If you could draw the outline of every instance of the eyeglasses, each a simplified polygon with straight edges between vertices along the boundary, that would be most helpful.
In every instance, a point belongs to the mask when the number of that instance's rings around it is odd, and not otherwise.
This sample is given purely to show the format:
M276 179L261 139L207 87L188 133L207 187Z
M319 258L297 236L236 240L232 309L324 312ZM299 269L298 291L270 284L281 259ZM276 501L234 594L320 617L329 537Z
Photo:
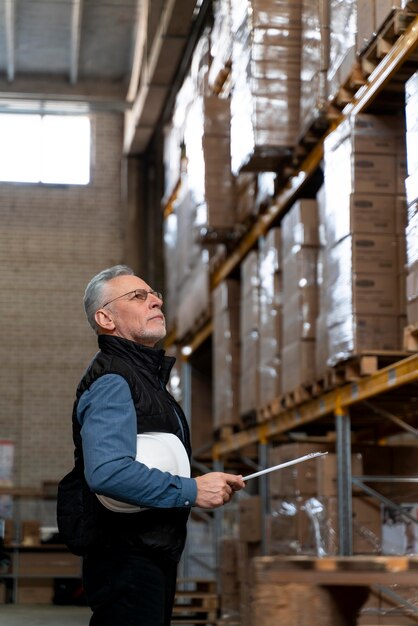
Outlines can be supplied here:
M132 294L132 300L146 301L148 295L152 295L162 301L163 299L162 295L160 292L152 290L138 289L131 291L116 297L102 305L102 308L119 299Z

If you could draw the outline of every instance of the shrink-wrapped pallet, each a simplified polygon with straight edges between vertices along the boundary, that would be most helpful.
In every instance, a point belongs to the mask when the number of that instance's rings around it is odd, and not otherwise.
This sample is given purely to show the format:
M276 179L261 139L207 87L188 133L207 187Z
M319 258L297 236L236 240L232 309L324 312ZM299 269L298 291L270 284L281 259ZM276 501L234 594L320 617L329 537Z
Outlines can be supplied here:
M259 258L260 291L259 314L259 340L260 344L259 359L259 408L263 408L280 395L281 385L282 307L282 275L280 241L280 229L272 228L260 243Z
M213 373L213 392L214 430L218 430L225 426L237 426L239 422L239 374L240 360L239 307L240 297L239 282L232 280L226 280L219 284L212 292L213 322L213 349L212 353Z
M329 0L303 0L302 8L301 33L301 84L300 121L302 135L312 123L325 113L328 98L327 81L327 73L329 62L329 42L330 38L329 15Z
M328 343L328 365L333 365L363 351L378 350L395 350L400 348L400 321L405 314L404 238L399 227L405 213L401 183L404 164L403 127L401 118L369 115L360 115L346 119L325 141L325 181L321 215L325 246L321 258L322 268L319 325Z
M259 331L260 307L260 282L257 251L251 251L243 261L241 265L240 323L240 415L245 416L256 411L259 405L259 378L258 373L260 352L260 335Z
M318 294L317 271L319 244L317 201L308 199L297 201L283 219L281 231L282 235L283 267L283 301L282 326L283 341L282 348L282 393L291 392L299 387L313 382L315 378L315 350L316 320L318 313Z
M339 88L346 80L355 61L356 40L357 26L357 0L329 0L330 38L330 49L329 64L327 73L328 91L330 97L335 96L338 92Z
M231 114L231 156L233 173L238 174L242 169L257 170L274 170L287 149L295 145L299 132L301 17L301 5L300 1L278 0L271 2L264 0L231 0L233 36Z
M407 280L406 294L407 300L407 320L409 324L416 324L418 320L418 154L417 150L418 130L418 71L406 82L406 140L407 162L406 196L408 205L407 212L406 230Z

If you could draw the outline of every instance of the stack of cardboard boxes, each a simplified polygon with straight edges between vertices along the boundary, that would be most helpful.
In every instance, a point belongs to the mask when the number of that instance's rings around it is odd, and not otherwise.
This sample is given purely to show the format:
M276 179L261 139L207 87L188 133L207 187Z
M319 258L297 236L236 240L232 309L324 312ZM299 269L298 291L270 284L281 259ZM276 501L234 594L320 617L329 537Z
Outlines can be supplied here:
M259 294L259 360L258 375L259 397L258 408L263 408L280 395L281 389L281 359L282 337L282 271L281 248L281 234L279 228L272 228L260 242L259 251L259 275L260 279Z
M338 496L337 461L331 444L287 444L270 449L269 465L275 465L318 450L329 451L328 455L294 465L269 475L269 504L270 512L267 522L267 546L268 554L296 555L300 554L321 556L338 554ZM380 548L380 505L369 498L363 497L356 491L353 500L353 550L355 554L379 553ZM362 454L353 452L351 459L353 475L363 475Z
M240 415L245 416L257 409L259 402L258 370L260 354L260 281L258 259L258 252L252 250L243 261L241 267L240 327Z
M331 98L337 95L341 85L344 85L351 73L356 60L357 7L357 0L328 0L329 23L330 31L329 54L327 76L328 90L328 94Z
M364 350L395 350L400 348L400 328L404 323L405 307L403 234L397 235L397 230L403 222L405 209L403 187L405 162L403 125L401 118L366 115L361 115L346 119L325 141L325 176L324 205L321 210L325 235L325 247L323 255L323 275L321 305L322 341L328 342L328 364L334 364Z
M330 29L329 24L329 0L303 0L302 11L301 36L302 40L301 51L301 88L300 111L300 122L302 134L316 118L326 110L328 94L327 75L329 60Z
M313 382L315 375L315 351L316 319L318 312L318 293L317 270L319 243L317 202L313 200L301 200L295 203L283 219L281 227L281 246L283 258L283 297L282 330L283 339L282 350L282 393L290 392L303 385Z
M240 349L239 316L240 286L237 280L226 280L219 284L212 292L213 316L213 348L212 352L213 382L213 427L215 431L225 426L236 427L239 423L239 388Z
M245 494L237 497L237 501L229 507L228 515L230 524L230 535L221 537L218 543L218 557L220 581L220 593L221 615L224 620L239 621L240 626L251 626L251 612L252 584L250 576L251 562L254 557L261 555L262 523L261 500L257 495L249 496Z
M231 0L231 22L233 34L231 111L231 152L232 170L235 175L244 168L266 170L285 149L295 145L299 130L301 18L301 0L277 0L273 3L267 0Z

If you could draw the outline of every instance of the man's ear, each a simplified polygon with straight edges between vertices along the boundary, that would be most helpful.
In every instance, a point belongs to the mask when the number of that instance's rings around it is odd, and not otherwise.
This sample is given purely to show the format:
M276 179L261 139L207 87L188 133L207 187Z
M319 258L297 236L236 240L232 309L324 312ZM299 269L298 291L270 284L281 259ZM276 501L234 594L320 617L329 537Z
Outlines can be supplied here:
M110 332L115 329L115 324L111 313L102 308L95 312L95 319L96 323L99 327L105 331Z

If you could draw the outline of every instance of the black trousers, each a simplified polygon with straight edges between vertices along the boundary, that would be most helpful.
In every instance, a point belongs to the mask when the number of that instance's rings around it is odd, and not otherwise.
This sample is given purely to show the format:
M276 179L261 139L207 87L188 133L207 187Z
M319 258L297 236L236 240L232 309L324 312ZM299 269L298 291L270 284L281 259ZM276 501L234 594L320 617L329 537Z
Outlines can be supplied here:
M83 584L89 604L93 612L89 626L170 626L172 609L174 601L177 569L177 564L171 560L156 558L152 556L117 552L113 550L87 555L83 560Z

